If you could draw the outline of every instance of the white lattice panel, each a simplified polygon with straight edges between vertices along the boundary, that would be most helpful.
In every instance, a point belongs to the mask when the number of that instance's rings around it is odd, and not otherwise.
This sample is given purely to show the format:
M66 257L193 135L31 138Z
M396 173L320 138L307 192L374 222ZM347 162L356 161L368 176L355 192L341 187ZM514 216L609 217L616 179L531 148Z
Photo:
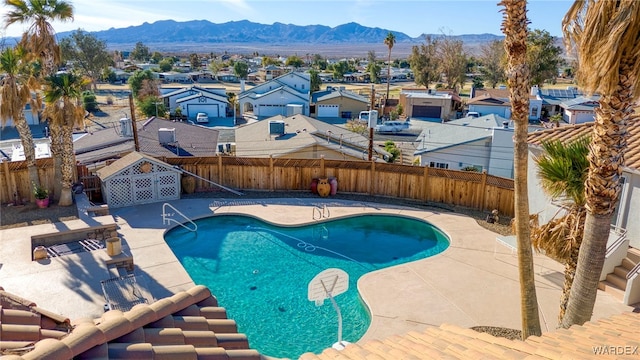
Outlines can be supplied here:
M154 201L156 199L154 182L155 174L144 174L146 175L136 176L132 176L133 192L133 201L135 204L140 203L145 203Z
M132 196L131 179L128 175L123 177L115 177L111 179L107 183L107 202L109 206L114 208L119 207L132 205L133 203Z
M179 198L180 191L179 186L179 174L172 172L163 173L157 174L157 183L156 181L157 188L158 200L171 200Z

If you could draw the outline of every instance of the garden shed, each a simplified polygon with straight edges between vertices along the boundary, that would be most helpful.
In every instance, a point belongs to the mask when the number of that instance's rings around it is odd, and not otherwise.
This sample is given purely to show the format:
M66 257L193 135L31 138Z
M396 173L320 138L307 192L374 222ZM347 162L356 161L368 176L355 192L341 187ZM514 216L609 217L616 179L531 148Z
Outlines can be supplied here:
M103 196L106 203L112 208L179 199L181 190L180 185L181 170L174 168L170 165L145 154L133 152L97 171L97 175L101 179Z

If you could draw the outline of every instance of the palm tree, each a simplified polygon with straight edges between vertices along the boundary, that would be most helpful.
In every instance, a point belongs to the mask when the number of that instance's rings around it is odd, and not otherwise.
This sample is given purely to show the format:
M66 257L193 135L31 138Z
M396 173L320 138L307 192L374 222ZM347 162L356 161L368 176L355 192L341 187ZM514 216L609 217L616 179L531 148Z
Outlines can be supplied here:
M578 254L583 235L584 224L586 213L585 206L584 184L588 168L587 156L589 149L589 138L585 137L563 145L561 141L542 142L543 154L534 158L538 168L537 174L541 181L542 187L546 194L560 202L562 215L558 214L546 224L532 227L532 246L538 251L543 252L548 256L565 265L565 274L558 321L560 325L564 316L576 269Z
M4 0L4 4L10 9L5 15L5 28L15 23L24 24L29 24L29 28L22 36L21 43L30 54L42 64L41 76L45 77L58 69L56 67L60 60L60 51L56 41L55 32L51 24L52 21L68 21L73 20L73 8L70 3L60 0ZM59 142L63 130L58 128L59 124L50 123L51 149L54 161L54 196L61 194L62 178L61 162L63 157L73 157L73 153L67 154L62 153L63 145ZM32 90L40 90L40 86Z
M15 23L25 24L30 23L28 30L22 35L21 44L35 57L42 60L45 75L51 73L60 60L60 55L59 48L56 41L55 32L51 24L52 21L68 21L73 20L73 8L71 4L65 1L51 0L4 0L4 4L10 9L5 15L5 29L9 26Z
M387 101L389 97L390 83L390 78L391 56L391 52L394 45L396 41L395 37L396 36L392 33L390 31L384 40L384 44L387 45L388 49L388 58L387 79L387 88L386 92L385 105L387 104Z
M512 107L512 117L515 123L514 140L514 166L515 224L517 241L522 325L522 334L523 340L532 335L541 335L541 330L537 302L534 273L532 250L530 236L527 176L528 145L527 140L529 105L529 92L528 87L529 75L526 59L527 41L527 29L526 2L521 0L503 0L498 4L505 7L502 29L505 35L504 45L508 58L508 82Z
M84 87L88 85L89 81L70 73L61 73L59 74L51 75L45 78L44 94L45 104L44 115L50 119L52 127L56 127L61 131L56 136L62 148L61 167L61 189L59 201L59 206L68 206L73 204L71 188L73 181L73 167L75 163L72 134L74 125L75 126L83 121L85 112L81 98L81 94Z
M0 93L0 120L3 127L6 123L11 118L20 137L27 164L30 184L34 186L40 185L36 163L34 143L31 131L25 118L24 113L25 105L30 103L33 110L40 109L39 98L33 98L30 90L36 82L34 77L30 75L28 71L25 71L25 55L23 49L19 46L12 48L5 48L0 54L0 71L5 74L4 78L0 81L1 86Z
M580 248L576 272L562 326L566 328L574 324L582 324L591 319L597 293L597 288L604 261L611 220L618 201L621 188L621 176L628 133L627 125L634 117L633 104L640 95L640 64L637 60L637 55L640 51L640 2L633 0L606 1L580 1L574 3L563 20L563 31L568 44L577 51L577 58L580 65L577 76L581 89L587 93L597 92L601 95L596 113L588 159L589 169L585 184L586 215L583 241Z

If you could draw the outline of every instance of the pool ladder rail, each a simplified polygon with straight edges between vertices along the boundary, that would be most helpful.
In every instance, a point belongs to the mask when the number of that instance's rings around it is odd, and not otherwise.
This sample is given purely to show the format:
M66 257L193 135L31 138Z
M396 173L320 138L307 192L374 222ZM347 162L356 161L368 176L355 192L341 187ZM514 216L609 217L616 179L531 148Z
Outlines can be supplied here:
M330 213L329 209L326 204L321 207L319 206L314 206L313 208L312 219L314 220L318 220L328 218L330 217Z
M164 203L162 209L162 215L163 225L169 225L173 222L192 232L196 232L198 228L196 223L195 223L189 218L169 203ZM177 221L173 217L176 213L186 220L186 223ZM166 211L167 207L174 211L174 213L169 213ZM186 225L187 222L190 225Z

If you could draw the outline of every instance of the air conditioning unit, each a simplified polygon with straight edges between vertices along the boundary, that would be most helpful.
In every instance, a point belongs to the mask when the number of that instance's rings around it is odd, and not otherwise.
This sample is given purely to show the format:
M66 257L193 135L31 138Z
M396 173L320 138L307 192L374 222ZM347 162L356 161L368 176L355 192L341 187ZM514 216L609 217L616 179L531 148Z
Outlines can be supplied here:
M269 134L272 135L280 136L285 134L285 122L280 120L273 120L269 121Z
M175 132L175 128L161 128L159 129L158 130L158 139L160 144L162 145L166 145L177 142L176 141Z
M120 136L125 137L132 137L133 135L132 124L132 120L128 118L122 118L118 121L120 121Z

